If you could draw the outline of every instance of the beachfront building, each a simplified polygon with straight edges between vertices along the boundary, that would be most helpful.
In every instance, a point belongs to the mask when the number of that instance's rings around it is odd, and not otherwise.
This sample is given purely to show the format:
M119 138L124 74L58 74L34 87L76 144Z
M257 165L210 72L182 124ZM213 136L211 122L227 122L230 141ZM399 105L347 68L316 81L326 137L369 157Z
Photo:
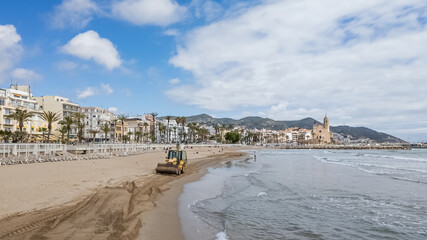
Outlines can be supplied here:
M61 120L68 116L72 117L75 112L80 112L80 107L78 104L71 102L68 98L57 96L43 96L39 97L32 97L38 103L40 111L50 111L55 113L59 113L61 117ZM77 138L77 128L72 128L70 132L70 139ZM59 121L53 124L52 134L59 135L59 133L54 129L58 129Z
M148 127L150 123L146 120L144 116L138 116L136 117L131 117L126 120L127 126L127 134L131 142L143 142L149 134L149 127Z
M160 141L161 142L165 142L176 143L178 140L179 135L177 134L180 132L176 120L172 119L169 120L169 124L167 119L164 118L156 120L157 127L156 128L157 137ZM159 123L167 128L165 130L164 132L159 131Z
M28 121L24 123L23 131L24 131L30 134L34 134L38 135L39 133L38 129L41 127L45 127L46 123L40 118L38 114L42 112L39 109L38 103L32 99L32 95L29 86L23 85L16 85L11 84L10 88L6 89L0 89L0 129L5 130L14 131L19 130L18 122L12 119L7 118L7 116L14 112L16 109L20 109L35 113L35 115Z
M124 137L122 136L126 136L126 134L128 130L128 124L125 120L123 126L121 121L117 120L115 123L114 134L116 143L117 142L123 142Z
M147 142L149 138L150 134L150 121L146 119L146 118L145 114L141 116L131 117L127 118L124 122L124 126L122 126L122 125L121 121L116 121L115 126L115 140L121 142L122 140L122 134L124 133L125 138L130 142ZM124 128L123 130L122 127Z
M111 125L115 117L114 114L103 108L97 107L80 107L81 112L86 115L84 132L84 136L92 141L99 142L105 141L105 134L102 130L102 127L107 123L112 129L115 124ZM107 134L107 139L114 139L114 131ZM91 131L97 131L94 140L93 132Z
M334 132L330 131L329 120L327 116L328 115L325 115L323 124L319 124L315 123L313 125L313 136L316 143L321 144L328 144L332 143L333 137L333 133Z

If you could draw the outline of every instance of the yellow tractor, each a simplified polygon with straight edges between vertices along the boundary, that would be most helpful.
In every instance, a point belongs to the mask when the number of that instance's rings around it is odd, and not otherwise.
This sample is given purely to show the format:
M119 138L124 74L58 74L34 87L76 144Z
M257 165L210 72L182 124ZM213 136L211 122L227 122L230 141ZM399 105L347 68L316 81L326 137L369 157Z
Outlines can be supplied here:
M164 164L160 163L158 164L156 169L156 173L167 173L179 175L185 172L187 167L187 155L185 150L181 150L178 144L177 149L178 150L170 150L168 151L168 155Z

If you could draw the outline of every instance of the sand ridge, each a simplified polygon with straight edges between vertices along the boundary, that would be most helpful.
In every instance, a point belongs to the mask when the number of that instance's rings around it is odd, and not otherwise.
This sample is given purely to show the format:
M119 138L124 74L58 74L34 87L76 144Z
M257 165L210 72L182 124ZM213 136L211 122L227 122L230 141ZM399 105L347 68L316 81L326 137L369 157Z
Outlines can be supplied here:
M231 152L212 154L212 148L210 154L206 150L204 155L211 155L199 160L194 159L192 163L188 165L188 170L184 176L164 175L149 173L142 177L138 177L131 181L126 181L119 184L104 187L100 187L93 193L86 196L82 201L81 199L74 201L74 204L69 203L24 214L16 214L0 220L0 238L15 239L129 239L135 239L138 235L142 225L141 220L141 213L148 211L156 206L156 199L159 194L169 189L169 183L177 179L185 177L197 172L205 165L213 161L218 161L241 156L245 153L235 153Z

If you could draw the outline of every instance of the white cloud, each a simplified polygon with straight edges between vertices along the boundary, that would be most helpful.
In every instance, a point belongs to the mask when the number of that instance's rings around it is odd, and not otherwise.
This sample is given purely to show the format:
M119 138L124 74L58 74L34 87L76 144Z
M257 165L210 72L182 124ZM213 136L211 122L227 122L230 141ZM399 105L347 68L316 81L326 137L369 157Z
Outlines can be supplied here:
M64 60L62 61L61 61L57 63L56 64L57 69L60 70L73 70L77 68L78 66L78 64L72 61Z
M287 103L280 103L276 105L273 105L264 113L265 117L282 120L299 120L308 117L312 117L316 119L323 119L326 113L324 110L317 108L312 108L308 109L303 107L295 108L290 107Z
M194 16L197 18L204 18L209 21L210 21L220 16L224 10L221 5L221 4L215 1L211 0L193 0L190 6L193 8L194 12Z
M56 28L64 28L70 26L76 28L82 28L86 26L92 19L94 14L99 11L98 7L95 3L90 0L63 0L61 4L55 7L53 14L51 16L51 25Z
M88 60L92 59L97 63L103 65L110 70L121 66L122 60L121 60L118 52L114 46L109 40L105 38L101 38L97 32L91 30L84 33L79 34L69 41L66 45L61 48L66 53L76 56L83 59Z
M176 1L172 0L124 0L114 3L112 6L112 12L115 17L122 19L136 25L153 25L166 26L179 21L183 18L186 12L186 8L179 5Z
M169 29L165 31L164 30L164 35L171 36L177 36L181 33L176 29Z
M12 25L0 25L0 81L6 78L6 71L10 70L20 58L22 51L23 53L23 48L21 45L21 36L17 33L16 28Z
M77 91L78 93L77 98L82 99L92 96L99 95L109 95L113 93L114 91L112 87L108 84L102 83L101 82L100 87L96 87L90 86L92 87L87 87L86 89Z
M78 92L77 98L82 99L84 99L88 97L93 96L97 93L96 92L95 88L91 87L87 87L85 90L81 91Z
M112 93L113 93L113 89L111 88L109 84L107 84L101 83L101 87L106 95L108 95Z
M33 80L37 80L41 79L41 75L40 75L33 71L28 69L20 68L16 68L18 69L14 69L11 75L13 80L18 80L24 82L29 82Z
M176 78L172 79L169 81L169 83L174 85L180 83L180 79Z
M118 108L116 107L111 107L107 109L109 110L108 111L112 112L113 113L117 113L118 112Z
M427 64L427 28L420 15L427 6L426 1L406 0L389 1L383 0L363 0L355 2L336 0L324 0L321 4L314 0L284 1L275 0L249 7L244 12L240 9L234 15L230 13L227 18L204 27L197 28L187 34L177 48L177 54L169 60L175 66L190 71L194 76L195 84L174 87L166 92L171 98L209 110L230 110L255 107L263 108L267 116L287 117L309 115L323 115L326 111L337 123L360 124L371 126L380 126L389 121L402 122L427 118L427 101L424 96L427 91L427 72L425 68ZM280 108L286 113L279 113Z

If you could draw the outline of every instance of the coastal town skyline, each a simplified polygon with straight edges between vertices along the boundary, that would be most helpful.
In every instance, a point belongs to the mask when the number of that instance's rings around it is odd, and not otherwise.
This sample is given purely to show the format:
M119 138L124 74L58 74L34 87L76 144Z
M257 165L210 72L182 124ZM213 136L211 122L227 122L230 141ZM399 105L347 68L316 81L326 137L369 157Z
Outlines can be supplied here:
M188 116L205 113L218 117L229 117L237 119L247 116L267 117L276 120L294 120L310 117L321 120L326 113L333 116L330 125L364 126L399 137L406 141L425 141L427 132L425 119L427 104L423 97L427 87L425 81L426 73L423 69L427 61L423 43L426 39L426 3L418 1L362 1L358 3L342 3L338 1L328 1L318 10L313 4L304 8L309 1L158 1L152 10L147 0L104 1L86 0L43 1L9 1L0 3L0 82L5 89L10 82L31 85L34 96L55 95L66 97L81 105L103 107L117 113L133 115L155 111L162 115Z

